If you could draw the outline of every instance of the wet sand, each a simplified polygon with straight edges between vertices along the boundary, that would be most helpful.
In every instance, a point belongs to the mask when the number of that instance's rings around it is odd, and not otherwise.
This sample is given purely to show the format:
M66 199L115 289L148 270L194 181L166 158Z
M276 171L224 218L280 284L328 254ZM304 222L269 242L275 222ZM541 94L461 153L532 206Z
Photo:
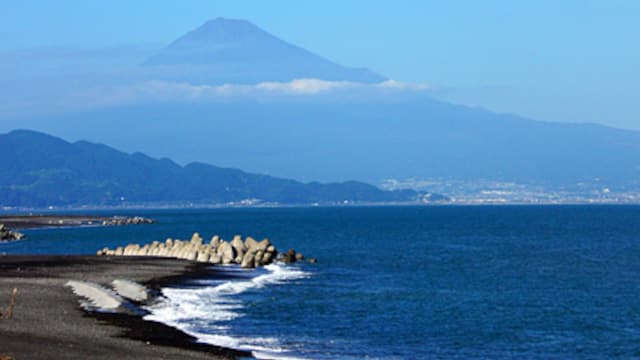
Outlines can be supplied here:
M156 289L162 286L179 284L190 279L215 276L215 272L206 266L182 260L142 257L52 256L6 256L0 256L0 312L4 311L9 302L12 289L18 288L17 300L12 319L0 319L0 359L4 354L17 359L230 359L251 355L246 353L214 346L194 343L194 338L180 331L157 322L144 321L139 316L120 314L102 314L88 313L80 307L78 297L64 284L69 280L89 281L107 285L114 279L129 279Z

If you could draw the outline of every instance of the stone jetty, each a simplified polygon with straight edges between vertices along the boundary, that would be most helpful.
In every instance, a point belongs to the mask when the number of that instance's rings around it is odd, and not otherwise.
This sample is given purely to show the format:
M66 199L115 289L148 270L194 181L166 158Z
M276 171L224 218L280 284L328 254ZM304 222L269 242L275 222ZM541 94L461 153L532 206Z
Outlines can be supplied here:
M217 235L212 237L209 242L205 242L198 233L194 233L190 240L180 240L168 238L163 242L155 241L149 244L130 244L124 247L118 247L114 249L104 248L96 252L98 256L148 256L178 258L202 263L221 264L237 264L244 268L253 268L270 264L278 259L278 252L273 244L266 238L260 241L247 236L244 240L240 235L236 235L231 241L225 241Z
M129 225L152 224L156 222L152 219L146 218L138 216L132 217L114 217L102 220L102 226L114 226Z
M13 231L3 224L0 224L0 241L9 241L20 240L24 238L25 236L24 234L14 231Z

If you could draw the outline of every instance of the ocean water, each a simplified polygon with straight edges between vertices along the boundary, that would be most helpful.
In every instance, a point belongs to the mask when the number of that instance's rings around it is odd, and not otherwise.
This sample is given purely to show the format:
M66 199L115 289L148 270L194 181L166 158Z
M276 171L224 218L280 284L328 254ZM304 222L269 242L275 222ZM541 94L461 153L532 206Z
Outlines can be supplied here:
M197 336L200 341L249 350L264 358L340 359L489 358L494 359L553 358L640 358L640 206L494 206L468 207L368 207L171 210L120 212L152 217L160 221L155 225L103 228L49 229L27 231L28 240L0 245L0 253L94 253L98 248L173 238L189 238L195 230L206 238L218 233L228 240L235 234L270 238L281 251L291 248L319 259L318 264L276 265L253 271L223 266L226 278L200 280L196 287L164 289L167 299L151 307L149 318L170 324Z

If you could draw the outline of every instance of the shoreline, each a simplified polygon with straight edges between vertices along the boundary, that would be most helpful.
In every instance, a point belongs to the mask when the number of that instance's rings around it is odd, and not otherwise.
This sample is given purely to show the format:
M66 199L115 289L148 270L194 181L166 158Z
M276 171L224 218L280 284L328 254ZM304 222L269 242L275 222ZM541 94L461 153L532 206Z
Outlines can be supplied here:
M51 228L86 226L102 226L102 221L110 219L108 216L99 216L75 214L8 214L4 215L0 215L0 222L10 228L23 230L24 229Z
M54 209L31 207L16 207L0 209L0 223L2 218L20 216L26 217L33 216L56 216L64 218L77 216L82 217L92 217L78 214L64 215L69 212L84 213L109 211L115 213L119 211L124 212L139 211L186 210L265 209L310 208L351 208L374 207L511 207L520 207L524 206L539 207L586 206L640 206L640 201L605 201L595 202L583 201L535 202L517 201L503 202L497 201L491 202L455 201L435 202L427 203L411 202L383 203L379 202L373 203L331 204L291 204L247 205L203 205L199 204L194 206L154 205L108 206L96 206L62 207ZM93 218L109 218L109 216L97 216ZM40 214L30 214L36 212Z
M110 313L87 312L80 305L80 298L64 284L69 280L91 281L105 286L115 279L126 279L138 282L153 290L172 285L180 285L190 280L216 277L216 271L209 266L181 260L149 257L46 256L16 255L0 255L0 311L4 311L9 299L9 294L13 288L19 289L12 319L0 319L0 356L5 355L18 359L41 359L58 358L73 359L152 358L175 359L232 359L240 357L251 357L250 353L197 342L195 338L177 329L158 322L143 320L141 315Z
M152 223L154 220L137 217L111 216L101 215L80 214L48 213L33 214L4 214L0 215L0 223L12 229L22 230L52 228L85 227L93 227L114 226L137 225ZM132 224L131 220L146 221Z

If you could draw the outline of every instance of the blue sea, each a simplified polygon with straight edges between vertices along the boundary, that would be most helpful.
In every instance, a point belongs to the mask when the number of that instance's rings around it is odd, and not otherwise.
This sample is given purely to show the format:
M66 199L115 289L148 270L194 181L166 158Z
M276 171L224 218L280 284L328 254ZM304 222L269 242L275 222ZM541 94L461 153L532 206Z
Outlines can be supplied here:
M229 267L220 267L229 277L200 281L197 287L163 289L167 298L149 308L148 318L175 326L198 337L200 341L252 351L256 357L316 359L379 359L482 358L501 359L640 358L640 206L446 206L438 207L392 207L270 208L121 211L117 214L141 215L158 219L158 224L135 226L28 230L28 240L0 245L0 253L94 254L97 249L170 238L189 239L196 230L207 239L216 233L229 240L236 234L258 238L268 237L281 250L294 249L318 259L318 264L273 265L255 271Z

